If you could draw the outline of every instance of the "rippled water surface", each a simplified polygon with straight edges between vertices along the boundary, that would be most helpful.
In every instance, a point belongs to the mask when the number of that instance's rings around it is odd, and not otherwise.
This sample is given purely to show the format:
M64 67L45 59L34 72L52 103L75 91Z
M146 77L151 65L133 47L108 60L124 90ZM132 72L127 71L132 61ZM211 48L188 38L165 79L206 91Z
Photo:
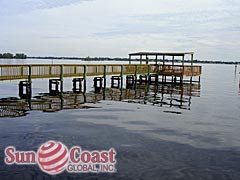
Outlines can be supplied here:
M108 88L105 94L96 94L89 92L85 98L85 104L82 103L84 96L67 93L62 98L64 110L58 110L61 99L50 97L46 94L34 98L33 103L36 110L24 110L24 116L16 117L0 118L0 179L125 179L148 179L152 180L167 179L199 180L212 179L231 179L240 180L240 97L239 68L236 73L233 65L203 65L203 72L200 84L179 86L175 85L142 86L137 89L128 90L124 88L122 91L115 89ZM76 145L81 146L85 149L96 150L108 149L114 147L117 152L117 173L111 174L71 174L65 173L55 176L50 176L40 171L38 166L8 166L4 164L4 150L6 146L14 146L19 150L37 150L40 145L49 140L61 141L69 147ZM18 93L18 81L0 82L0 98L17 97ZM48 80L33 80L33 90L34 96L48 92ZM71 79L64 79L64 90L71 91ZM39 104L47 104L44 110L37 110ZM51 104L57 112L46 112ZM88 89L92 92L92 78L88 82Z

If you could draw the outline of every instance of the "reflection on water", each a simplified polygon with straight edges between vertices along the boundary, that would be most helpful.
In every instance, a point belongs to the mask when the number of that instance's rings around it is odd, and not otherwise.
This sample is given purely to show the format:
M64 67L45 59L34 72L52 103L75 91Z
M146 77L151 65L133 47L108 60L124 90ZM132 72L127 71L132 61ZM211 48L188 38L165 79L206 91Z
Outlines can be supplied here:
M239 96L240 94L240 79L239 81Z
M36 96L30 100L24 100L16 98L4 98L0 100L0 117L17 117L26 115L30 110L37 110L45 112L54 112L59 111L65 109L81 109L96 108L100 106L93 105L102 100L121 101L129 103L136 103L156 106L161 107L178 108L183 109L190 110L191 103L191 99L193 96L198 97L200 96L200 84L160 84L158 85L139 85L132 89L122 89L108 88L104 89L99 93L89 92L87 93L75 94L71 92L66 92L61 95L57 96L51 96L47 93L43 93ZM173 110L163 111L167 113L171 113L182 114Z
M170 108L174 107L182 109L186 109L190 110L191 102L191 98L192 96L199 97L200 95L200 84L182 84L184 85L176 84L160 84L156 86L150 86L147 92L148 93L146 93L142 95L140 91L140 95L135 97L136 98L128 100L128 102L132 102L144 104L148 104L161 107L170 107Z

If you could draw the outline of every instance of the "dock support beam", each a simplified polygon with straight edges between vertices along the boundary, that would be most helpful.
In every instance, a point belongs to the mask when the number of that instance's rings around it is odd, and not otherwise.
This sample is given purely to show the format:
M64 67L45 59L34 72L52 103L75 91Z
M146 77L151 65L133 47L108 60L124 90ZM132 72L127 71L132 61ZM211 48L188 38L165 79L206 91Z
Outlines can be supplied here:
M126 78L126 89L133 89L135 86L135 76L133 75L127 75Z
M135 86L137 83L137 79L138 67L139 66L135 65L135 74L134 72L135 80Z
M191 54L191 66L193 66L194 54Z
M140 75L139 78L139 83L142 84L147 84L148 82L148 76L146 75Z
M122 83L120 82L122 81L121 78L122 80L121 76L112 76L111 79L111 88L120 88L120 87Z
M157 84L158 82L158 74L151 74L149 77L149 83L152 84Z
M102 84L103 78L101 77L95 77L93 81L94 81L94 85L95 93L99 93L102 89Z
M83 93L86 93L86 83L87 71L87 67L88 66L84 65L84 77L83 75L84 82L84 86Z
M59 84L61 83L61 79L50 79L49 82L49 93L51 96L55 96L60 94L61 93L59 90ZM61 91L61 89L62 88L60 84L60 89Z
M59 84L61 83L61 79L49 79L49 93L52 97L53 96L59 95L60 91L59 90ZM60 88L61 90L61 87Z
M183 78L184 77L180 76L180 84L183 84Z
M121 90L122 90L123 86L123 65L121 65L121 72L120 77L121 75L121 79L120 82L121 80L120 86ZM121 91L121 92L122 92L122 91Z
M106 89L107 83L106 85L107 71L107 67L105 64L104 66L103 69L104 67L103 78L104 83L103 87L104 85L103 90L103 94L102 92L103 96L103 100L107 99L106 98Z
M62 96L63 90L63 65L60 65L60 92Z
M20 81L19 86L19 97L22 99L31 99L31 93L32 95L31 88L31 82L27 81Z
M73 90L72 88L74 94L75 93L82 93L83 92L82 89L83 89L82 86L83 88L82 82L85 80L82 78L75 78L72 80L73 84Z
M106 78L107 74L106 76L107 70L107 68L105 64L104 66L104 72L103 76L104 82L104 91L106 88Z

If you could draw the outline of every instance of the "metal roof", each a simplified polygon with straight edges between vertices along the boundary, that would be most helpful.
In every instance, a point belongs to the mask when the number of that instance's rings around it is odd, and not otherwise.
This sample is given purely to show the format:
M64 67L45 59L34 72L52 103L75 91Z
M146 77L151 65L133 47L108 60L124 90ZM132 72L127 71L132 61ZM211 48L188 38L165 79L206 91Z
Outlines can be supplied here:
M173 52L138 52L134 53L131 53L128 55L133 56L138 56L142 55L157 56L155 55L164 56L179 56L192 55L195 53L193 52L187 52L183 53Z

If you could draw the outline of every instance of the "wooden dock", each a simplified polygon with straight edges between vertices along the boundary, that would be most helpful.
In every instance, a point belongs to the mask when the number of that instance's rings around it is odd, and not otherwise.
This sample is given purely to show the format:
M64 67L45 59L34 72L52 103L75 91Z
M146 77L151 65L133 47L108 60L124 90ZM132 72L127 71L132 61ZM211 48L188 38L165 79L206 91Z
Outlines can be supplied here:
M87 65L75 64L51 64L47 65L41 64L34 64L32 65L0 65L0 81L8 80L29 79L29 80L39 78L53 78L76 77L98 76L115 75L127 75L144 74L148 75L151 74L155 74L167 76L176 76L180 77L187 76L200 76L202 71L201 66L183 65L179 65L145 64L109 64L105 65L101 64L91 64Z
M22 80L19 84L19 96L23 99L27 99L31 98L32 90L32 79L38 79L49 78L49 93L52 95L58 95L59 93L63 93L63 80L67 77L73 77L73 93L86 93L86 87L87 77L94 76L94 88L96 92L101 90L102 88L106 89L107 85L106 81L108 75L111 75L111 87L119 88L123 89L123 80L126 75L126 86L136 86L137 83L147 83L151 84L166 83L184 83L184 77L190 77L189 82L200 82L200 76L202 72L202 66L193 66L193 53L163 53L142 52L138 53L133 53L129 54L129 64L42 64L20 65L0 65L0 81L11 80ZM184 63L186 55L190 55L191 61L191 65L185 65ZM137 57L141 64L131 64L132 60L131 57ZM175 64L175 57L179 57L182 58L182 65ZM171 60L171 64L166 64L166 57L170 56ZM199 81L193 81L192 77L199 76ZM152 62L151 56L155 57L155 62Z

